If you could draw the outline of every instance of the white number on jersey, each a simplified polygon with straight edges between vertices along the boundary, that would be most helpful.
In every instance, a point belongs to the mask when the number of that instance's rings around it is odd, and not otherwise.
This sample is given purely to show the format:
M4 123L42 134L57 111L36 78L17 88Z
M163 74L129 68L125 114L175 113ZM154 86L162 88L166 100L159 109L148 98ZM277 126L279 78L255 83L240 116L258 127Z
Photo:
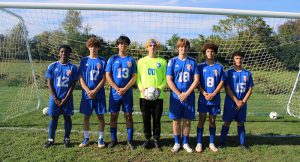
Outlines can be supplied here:
M99 71L97 70L91 70L90 73L90 80L93 80L91 81L96 80L97 80L98 74L99 76Z
M239 93L244 93L246 90L246 83L237 83L236 86L236 92Z
M190 77L188 76L190 76L189 72L182 72L184 73L180 72L179 75L178 82L188 82Z
M118 69L118 73L117 78L128 78L129 76L129 69L127 68L118 68L117 71ZM123 75L122 73L123 71Z
M214 86L214 78L212 77L208 77L206 83L207 81L207 87L211 87L210 88Z
M69 81L69 77L63 76L62 79L60 75L58 78L57 76L57 87L68 87L67 81L68 82Z

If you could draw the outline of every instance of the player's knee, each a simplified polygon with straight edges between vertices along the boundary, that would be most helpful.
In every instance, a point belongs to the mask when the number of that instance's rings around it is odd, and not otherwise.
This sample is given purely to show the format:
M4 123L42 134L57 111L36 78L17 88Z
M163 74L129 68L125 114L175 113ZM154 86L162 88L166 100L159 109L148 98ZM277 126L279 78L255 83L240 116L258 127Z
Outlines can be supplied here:
M128 113L125 113L124 116L127 121L131 121L132 119L132 114Z
M244 122L237 122L237 126L244 126Z
M224 122L224 124L222 124L226 127L229 127L231 123L232 122Z
M98 120L100 121L104 120L104 116L102 115L97 115Z
M85 115L84 117L84 121L89 121L90 117L90 115Z

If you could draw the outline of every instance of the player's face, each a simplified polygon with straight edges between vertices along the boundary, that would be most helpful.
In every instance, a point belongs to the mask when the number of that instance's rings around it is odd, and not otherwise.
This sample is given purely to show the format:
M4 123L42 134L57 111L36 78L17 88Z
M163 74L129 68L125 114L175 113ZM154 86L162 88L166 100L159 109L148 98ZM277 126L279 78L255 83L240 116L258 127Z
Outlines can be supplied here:
M90 54L97 55L98 55L99 48L95 46L87 48L89 49Z
M158 48L156 44L151 44L149 45L148 45L147 49L150 54L156 54L157 50L158 50Z
M243 62L243 58L240 56L234 56L233 60L235 65L238 67L241 67Z
M187 55L189 48L185 46L179 46L178 49L179 55Z
M128 45L125 41L121 41L118 45L119 52L127 53L126 52L128 48Z
M214 55L215 53L213 49L207 49L205 53L207 59L210 60L214 60Z
M61 62L64 62L65 63L69 61L70 54L70 50L69 52L66 48L61 48L59 52L60 56L60 57Z

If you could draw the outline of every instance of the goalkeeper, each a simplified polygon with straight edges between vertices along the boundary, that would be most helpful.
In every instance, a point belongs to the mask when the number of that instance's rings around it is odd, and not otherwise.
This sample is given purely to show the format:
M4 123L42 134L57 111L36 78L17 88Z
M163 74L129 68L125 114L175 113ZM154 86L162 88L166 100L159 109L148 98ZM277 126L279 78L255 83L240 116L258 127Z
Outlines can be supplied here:
M166 69L167 65L166 60L157 56L157 51L161 44L155 39L150 39L146 42L145 47L148 51L148 55L140 59L139 60L137 65L138 67L137 80L137 84L140 91L140 109L142 113L143 122L144 128L144 134L146 139L142 146L147 149L154 145L155 148L160 149L159 139L161 132L161 124L160 120L162 115L163 109L164 88L166 85ZM154 100L149 100L145 99L145 88L152 87L156 88L159 92L158 99ZM153 134L154 140L153 145L150 139L152 138L151 126L151 115L153 119Z

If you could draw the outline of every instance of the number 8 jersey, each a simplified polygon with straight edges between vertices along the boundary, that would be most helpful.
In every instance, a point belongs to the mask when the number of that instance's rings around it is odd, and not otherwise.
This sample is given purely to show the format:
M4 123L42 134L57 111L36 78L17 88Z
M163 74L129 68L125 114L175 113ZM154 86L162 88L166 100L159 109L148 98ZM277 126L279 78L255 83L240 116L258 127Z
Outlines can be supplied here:
M208 93L213 93L219 84L220 82L225 80L225 77L223 67L221 64L215 62L213 65L209 65L205 62L204 62L199 65L200 79L200 84L203 89ZM204 95L201 93L199 96L199 104L206 105L219 105L220 103L220 93L217 94L213 99L209 101L205 99Z
M95 58L91 58L88 56L81 59L79 70L79 76L82 76L84 80L84 81L90 90L94 90L102 79L103 79L103 75L105 74L105 70L106 62L105 58L99 56ZM96 95L96 98L99 99L103 96L105 95L104 88L103 86L98 92ZM85 99L90 99L87 94L83 89L82 91L83 95L81 96L87 98Z

